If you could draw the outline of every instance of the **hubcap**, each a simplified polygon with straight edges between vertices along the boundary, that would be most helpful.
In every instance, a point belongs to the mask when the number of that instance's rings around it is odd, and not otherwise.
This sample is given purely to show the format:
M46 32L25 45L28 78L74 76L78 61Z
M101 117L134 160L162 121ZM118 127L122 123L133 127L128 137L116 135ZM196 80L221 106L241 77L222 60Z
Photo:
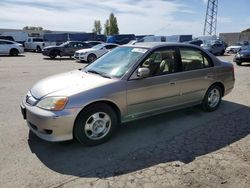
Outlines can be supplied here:
M208 95L208 105L212 108L218 105L218 104L220 100L220 93L218 89L216 88L215 88L211 90Z
M86 122L84 128L86 134L89 139L94 140L98 140L106 136L108 133L111 127L111 119L109 115L103 112L97 112L89 117Z
M89 56L89 61L91 62L95 60L95 57L92 55Z

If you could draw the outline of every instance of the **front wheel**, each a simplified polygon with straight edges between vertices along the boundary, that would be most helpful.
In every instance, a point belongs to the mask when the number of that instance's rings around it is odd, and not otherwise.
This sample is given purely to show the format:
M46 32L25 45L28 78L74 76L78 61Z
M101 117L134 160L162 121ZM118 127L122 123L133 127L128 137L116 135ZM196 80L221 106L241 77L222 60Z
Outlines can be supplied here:
M224 55L225 51L224 49L220 54L222 57Z
M49 55L49 57L52 59L54 59L60 54L56 51L51 51Z
M202 107L204 111L212 111L216 110L219 106L221 101L222 95L222 90L220 86L216 85L212 85L207 91L205 95L202 103Z
M87 61L90 63L96 60L97 58L95 54L90 54L89 56L88 54Z
M17 49L11 49L10 51L10 55L13 56L18 56L19 52Z
M113 109L109 106L103 103L98 103L100 104L94 104L88 107L81 112L77 118L75 122L74 129L74 137L81 143L87 145L92 146L100 144L109 140L114 133L116 129L118 122L117 115Z
M238 60L237 59L236 64L239 66L241 66L242 62Z

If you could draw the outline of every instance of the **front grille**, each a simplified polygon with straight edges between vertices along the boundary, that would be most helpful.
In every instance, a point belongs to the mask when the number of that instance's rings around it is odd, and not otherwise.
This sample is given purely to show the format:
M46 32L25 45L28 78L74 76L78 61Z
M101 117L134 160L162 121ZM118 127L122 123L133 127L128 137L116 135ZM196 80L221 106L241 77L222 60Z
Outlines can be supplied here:
M28 122L29 126L34 130L38 132L43 134L50 135L53 133L53 130L47 129L38 129L38 127L30 122Z

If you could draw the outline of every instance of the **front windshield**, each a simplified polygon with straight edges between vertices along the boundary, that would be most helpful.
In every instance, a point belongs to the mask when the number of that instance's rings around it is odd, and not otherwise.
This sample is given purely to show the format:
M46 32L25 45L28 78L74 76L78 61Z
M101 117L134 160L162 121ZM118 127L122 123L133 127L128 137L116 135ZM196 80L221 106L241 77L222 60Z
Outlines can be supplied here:
M103 44L99 44L94 46L93 45L92 49L99 50L105 46Z
M250 45L244 47L242 47L242 50L245 50L250 51Z
M99 74L117 78L121 78L133 64L141 58L147 51L148 50L143 48L129 47L118 47L113 50L95 61L84 69L83 70L87 72L92 72L99 73Z

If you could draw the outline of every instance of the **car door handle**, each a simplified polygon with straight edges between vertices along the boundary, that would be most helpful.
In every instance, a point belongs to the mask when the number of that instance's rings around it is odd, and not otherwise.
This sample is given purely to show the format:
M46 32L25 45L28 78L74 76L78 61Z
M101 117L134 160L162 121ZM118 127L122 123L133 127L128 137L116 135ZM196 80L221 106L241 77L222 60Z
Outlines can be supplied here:
M208 74L204 77L209 78L213 78L213 74Z

